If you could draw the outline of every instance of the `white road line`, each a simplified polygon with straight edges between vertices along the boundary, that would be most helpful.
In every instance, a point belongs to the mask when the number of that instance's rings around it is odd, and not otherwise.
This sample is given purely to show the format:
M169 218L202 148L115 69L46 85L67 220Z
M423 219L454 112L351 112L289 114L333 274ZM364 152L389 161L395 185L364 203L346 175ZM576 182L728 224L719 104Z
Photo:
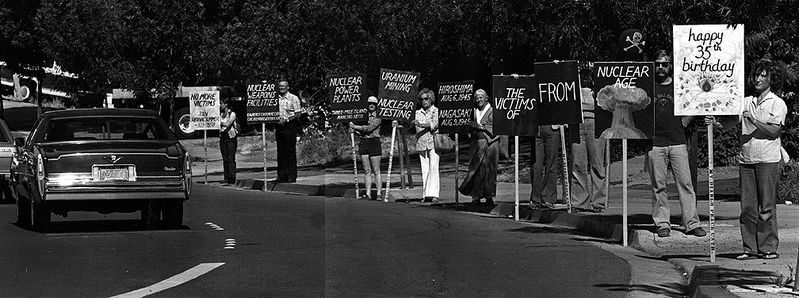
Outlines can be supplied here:
M194 267L160 282L144 288L111 297L112 298L126 298L143 297L163 291L180 285L205 274L226 263L202 263Z

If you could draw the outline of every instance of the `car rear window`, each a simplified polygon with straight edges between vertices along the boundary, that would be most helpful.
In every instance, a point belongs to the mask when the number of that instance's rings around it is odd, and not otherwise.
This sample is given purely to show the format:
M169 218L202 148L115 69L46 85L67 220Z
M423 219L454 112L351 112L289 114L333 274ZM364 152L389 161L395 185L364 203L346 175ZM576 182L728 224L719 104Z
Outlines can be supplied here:
M169 137L161 123L154 118L138 117L83 117L79 118L73 118L55 119L51 120L44 136L44 141L50 142L67 141L92 140L167 140Z

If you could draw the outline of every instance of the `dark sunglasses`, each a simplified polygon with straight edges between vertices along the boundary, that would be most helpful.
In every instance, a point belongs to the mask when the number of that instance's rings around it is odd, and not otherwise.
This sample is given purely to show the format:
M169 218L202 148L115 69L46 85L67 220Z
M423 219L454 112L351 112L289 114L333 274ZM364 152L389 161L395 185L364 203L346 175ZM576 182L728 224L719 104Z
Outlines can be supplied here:
M667 67L671 65L671 62L656 62L655 65L657 67Z

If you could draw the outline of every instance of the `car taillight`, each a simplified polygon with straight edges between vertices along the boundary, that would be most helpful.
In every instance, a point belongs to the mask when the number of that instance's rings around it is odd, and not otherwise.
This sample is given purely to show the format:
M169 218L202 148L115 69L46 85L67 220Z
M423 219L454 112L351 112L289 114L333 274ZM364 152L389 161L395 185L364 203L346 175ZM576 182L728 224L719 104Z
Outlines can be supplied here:
M38 187L39 193L42 198L44 198L46 187L46 175L45 171L43 158L41 154L38 154L37 157L36 175L38 182Z
M184 187L186 191L187 194L191 194L192 180L191 159L188 151L186 151L184 158L185 159L184 164L184 183L185 183Z

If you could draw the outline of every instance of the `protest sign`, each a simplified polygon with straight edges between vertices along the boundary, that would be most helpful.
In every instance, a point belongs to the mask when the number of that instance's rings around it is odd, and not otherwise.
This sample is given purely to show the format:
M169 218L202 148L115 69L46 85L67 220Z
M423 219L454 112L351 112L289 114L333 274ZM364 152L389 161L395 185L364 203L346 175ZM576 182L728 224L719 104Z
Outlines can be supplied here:
M420 80L419 73L413 72L385 69L381 69L380 79L378 93L378 101L377 114L379 118L390 120L396 120L406 122L412 121L415 116L415 109L417 101L418 89Z
M342 74L340 75L332 75L327 77L327 85L329 97L329 107L331 113L329 119L332 122L355 122L366 121L368 118L368 109L367 97L362 95L364 78L363 74Z
M280 114L279 111L279 104L278 95L276 91L276 83L264 81L260 83L252 83L247 85L247 95L246 118L248 124L263 123L278 123Z
M190 118L190 127L195 130L220 130L220 102L219 91L200 91L198 92L193 92L189 94Z
M473 100L474 88L474 81L462 81L458 82L443 82L438 84L438 100L436 105L439 110L439 133L453 133L460 132L469 127L473 113L475 104Z
M708 115L737 115L742 111L744 92L745 67L744 62L744 25L673 25L674 62L674 87L675 115L681 116Z
M597 138L616 139L652 139L654 135L654 64L650 62L596 62L593 70L595 106L595 134Z
M497 135L530 136L536 135L538 122L537 117L538 101L537 97L536 76L516 76L494 75L493 80L492 99L491 103L494 109L493 114L493 132Z
M558 62L542 62L534 64L536 76L537 86L534 92L538 92L535 96L538 100L538 125L564 124L574 124L582 122L580 95L580 86L578 72L578 65L576 61L560 61Z

